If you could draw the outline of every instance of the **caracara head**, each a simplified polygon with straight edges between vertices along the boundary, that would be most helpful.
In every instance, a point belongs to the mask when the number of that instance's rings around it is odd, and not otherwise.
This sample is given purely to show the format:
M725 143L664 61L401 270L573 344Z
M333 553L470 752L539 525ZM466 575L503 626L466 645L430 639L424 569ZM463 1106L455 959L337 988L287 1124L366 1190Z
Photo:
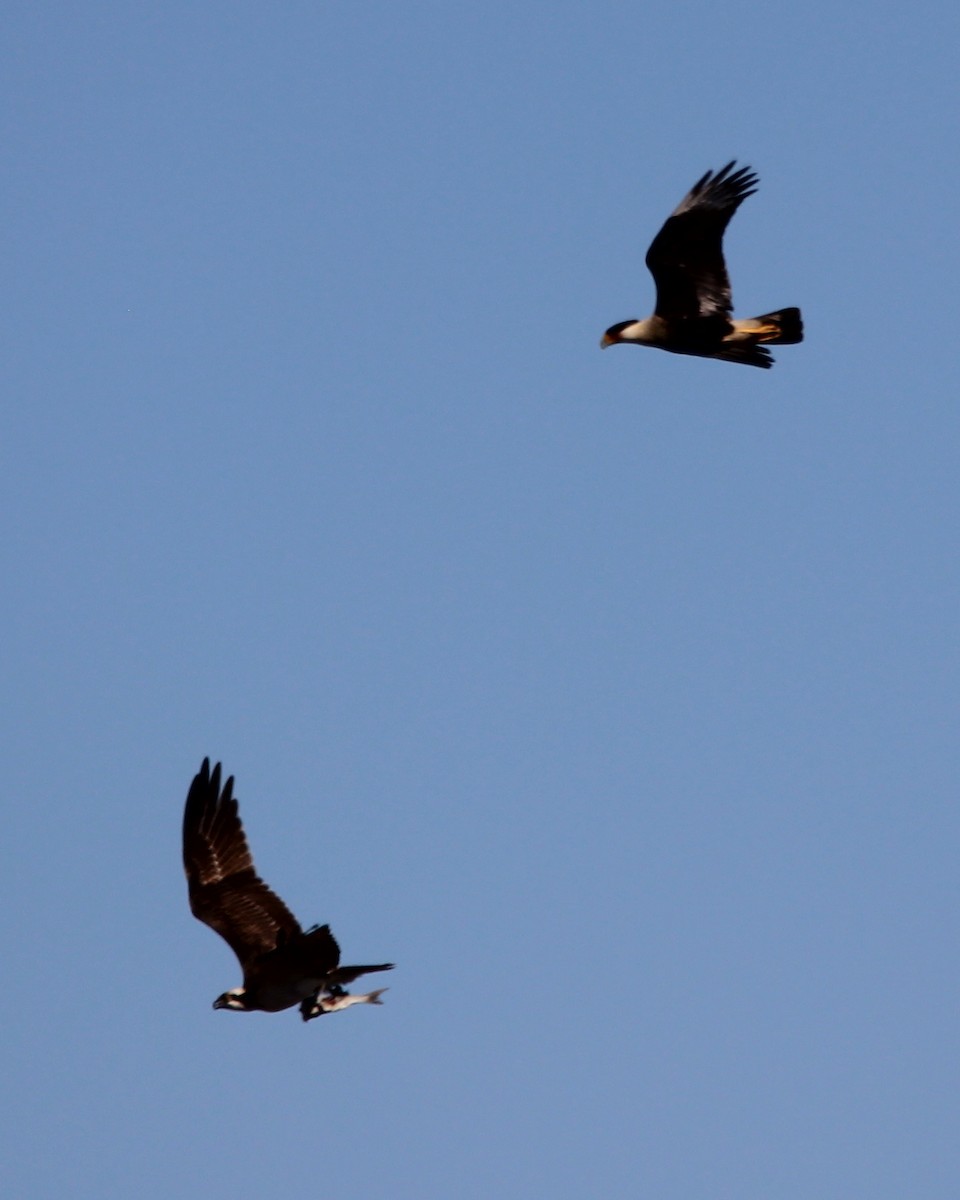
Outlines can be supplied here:
M236 1011L250 1011L247 1002L245 989L241 987L233 989L224 993L215 1000L213 1004L213 1009L228 1009Z
M628 336L624 336L625 332L636 326L639 322L635 319L623 321L616 324L607 329L602 338L600 344L600 348L605 348L623 341L632 340Z

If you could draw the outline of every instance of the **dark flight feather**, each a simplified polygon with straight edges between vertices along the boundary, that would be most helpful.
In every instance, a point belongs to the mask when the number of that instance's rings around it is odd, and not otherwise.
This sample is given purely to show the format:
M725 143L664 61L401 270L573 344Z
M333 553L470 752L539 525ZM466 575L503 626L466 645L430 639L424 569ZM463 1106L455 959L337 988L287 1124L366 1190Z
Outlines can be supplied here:
M184 867L187 875L190 907L194 915L221 935L232 948L244 969L254 959L276 949L301 934L301 926L284 903L256 874L233 794L233 776L229 777L221 792L221 768L218 762L211 775L209 759L205 759L189 790L184 812L183 835Z
M655 280L657 292L655 314L672 322L692 318L718 318L718 333L722 335L732 310L731 288L723 256L722 239L726 228L741 202L757 190L758 178L748 166L731 173L735 160L716 172L709 171L694 185L662 227L647 251L646 263Z

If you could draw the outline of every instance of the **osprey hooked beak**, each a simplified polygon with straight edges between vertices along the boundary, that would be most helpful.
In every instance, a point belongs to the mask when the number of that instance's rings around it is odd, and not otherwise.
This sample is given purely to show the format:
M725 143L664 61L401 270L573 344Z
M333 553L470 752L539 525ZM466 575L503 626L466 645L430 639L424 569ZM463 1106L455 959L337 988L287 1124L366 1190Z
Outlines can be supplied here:
M236 1011L247 1011L247 1006L244 1001L245 989L239 988L221 994L214 1002L212 1006L214 1010L225 1009Z

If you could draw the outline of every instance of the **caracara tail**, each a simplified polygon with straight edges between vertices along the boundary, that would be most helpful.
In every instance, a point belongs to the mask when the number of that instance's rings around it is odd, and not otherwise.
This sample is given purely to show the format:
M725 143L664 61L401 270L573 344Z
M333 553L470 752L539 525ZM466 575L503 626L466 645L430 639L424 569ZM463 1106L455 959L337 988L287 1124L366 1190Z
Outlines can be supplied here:
M797 344L803 341L803 327L800 308L790 307L760 316L754 319L764 327L758 340L764 344L784 345Z

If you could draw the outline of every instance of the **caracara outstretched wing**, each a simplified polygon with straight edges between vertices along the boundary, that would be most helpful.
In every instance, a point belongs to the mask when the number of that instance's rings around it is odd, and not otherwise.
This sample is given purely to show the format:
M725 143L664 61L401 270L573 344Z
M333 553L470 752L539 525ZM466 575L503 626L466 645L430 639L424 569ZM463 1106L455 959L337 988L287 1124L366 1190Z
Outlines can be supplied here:
M722 238L730 219L742 201L756 191L757 177L748 166L731 173L735 164L733 160L716 173L709 171L696 183L665 223L648 250L646 263L654 278L657 291L655 314L670 321L701 317L728 318L732 310L731 289L723 257Z
M301 932L301 927L283 902L257 875L238 814L238 805L232 794L233 776L229 777L221 793L221 764L217 763L211 775L209 759L205 759L190 787L185 807L183 829L183 857L188 883L190 907L194 915L221 935L233 949L244 968L252 960Z

